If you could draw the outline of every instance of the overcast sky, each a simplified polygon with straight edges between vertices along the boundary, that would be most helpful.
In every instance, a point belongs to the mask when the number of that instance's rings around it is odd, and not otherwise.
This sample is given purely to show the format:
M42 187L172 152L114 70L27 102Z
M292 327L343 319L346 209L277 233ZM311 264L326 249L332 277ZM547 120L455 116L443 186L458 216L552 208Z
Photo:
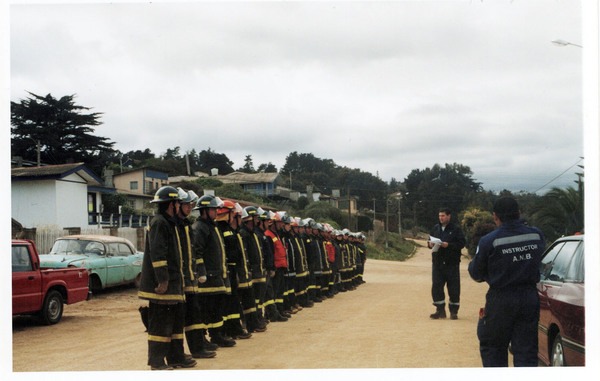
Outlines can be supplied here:
M403 180L412 170L455 162L471 167L475 181L482 182L485 190L546 191L548 187L573 185L578 162L583 155L582 96L582 48L573 45L559 48L550 42L559 39L582 45L582 9L579 1L472 1L437 2L421 1L375 2L210 2L110 4L32 4L15 2L10 8L10 100L18 102L30 93L59 97L76 93L76 103L105 114L95 134L110 138L120 152L149 149L158 156L170 148L181 146L181 151L210 149L227 155L238 169L244 164L245 155L252 155L255 165L271 162L281 169L289 152L310 153L342 165L377 174L384 180Z

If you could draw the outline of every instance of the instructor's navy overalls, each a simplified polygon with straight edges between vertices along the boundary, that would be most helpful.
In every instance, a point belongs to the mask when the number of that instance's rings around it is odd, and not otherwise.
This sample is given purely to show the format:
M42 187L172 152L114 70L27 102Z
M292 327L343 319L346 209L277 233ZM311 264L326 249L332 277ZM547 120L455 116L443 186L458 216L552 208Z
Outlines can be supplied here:
M480 352L484 366L508 366L507 348L510 342L515 366L537 366L537 331L540 309L536 284L539 280L540 259L545 247L545 240L542 232L537 228L524 225L522 220L506 221L496 230L481 238L476 254L468 268L471 277L478 282L486 281L490 285L486 298L485 313L479 320L477 331L480 342Z

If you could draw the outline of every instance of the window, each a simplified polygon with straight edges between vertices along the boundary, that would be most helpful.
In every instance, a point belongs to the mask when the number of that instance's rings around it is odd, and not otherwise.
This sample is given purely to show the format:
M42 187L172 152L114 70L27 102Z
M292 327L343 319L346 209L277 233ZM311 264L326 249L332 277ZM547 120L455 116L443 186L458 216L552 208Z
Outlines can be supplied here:
M30 259L29 252L26 246L12 246L12 272L23 272L32 271L32 265Z
M563 246L552 263L552 267L548 276L548 279L554 281L564 281L571 262L576 252L579 245L579 241L567 241Z
M138 182L136 181L130 181L130 190L137 190L138 188Z
M570 265L565 277L565 281L576 282L584 282L585 275L584 266L584 246L583 241L579 246Z
M552 263L557 254L558 254L564 245L564 242L560 242L553 246L542 259L541 262L540 271L541 279L547 279L552 269Z
M125 256L132 255L133 253L130 247L127 245L123 243L119 243L119 251L120 255Z

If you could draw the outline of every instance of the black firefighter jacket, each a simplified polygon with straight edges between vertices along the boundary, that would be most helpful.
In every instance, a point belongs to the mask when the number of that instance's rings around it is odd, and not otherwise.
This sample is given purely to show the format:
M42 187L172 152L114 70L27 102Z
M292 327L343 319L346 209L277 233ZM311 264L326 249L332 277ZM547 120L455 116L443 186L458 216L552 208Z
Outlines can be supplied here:
M184 282L183 278L181 253L178 243L178 238L177 219L166 214L157 214L152 219L146 234L146 241L143 259L140 288L138 294L139 298L149 300L158 303L185 303L185 298L183 288ZM159 283L168 281L168 286L167 291L163 294L156 293L155 289Z

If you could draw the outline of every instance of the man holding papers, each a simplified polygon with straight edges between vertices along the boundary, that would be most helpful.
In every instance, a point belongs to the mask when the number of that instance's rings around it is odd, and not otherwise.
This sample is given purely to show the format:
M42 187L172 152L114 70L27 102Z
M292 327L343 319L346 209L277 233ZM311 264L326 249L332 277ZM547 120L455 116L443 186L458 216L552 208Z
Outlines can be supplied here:
M451 221L451 211L447 208L442 208L439 212L439 223L434 226L431 230L428 245L432 250L432 294L433 304L436 308L436 312L430 315L430 318L435 319L446 318L445 303L445 296L444 287L447 286L449 298L449 305L450 317L454 320L458 318L457 314L460 304L460 280L459 267L461 256L461 250L465 245L465 238L463 233L459 226Z

